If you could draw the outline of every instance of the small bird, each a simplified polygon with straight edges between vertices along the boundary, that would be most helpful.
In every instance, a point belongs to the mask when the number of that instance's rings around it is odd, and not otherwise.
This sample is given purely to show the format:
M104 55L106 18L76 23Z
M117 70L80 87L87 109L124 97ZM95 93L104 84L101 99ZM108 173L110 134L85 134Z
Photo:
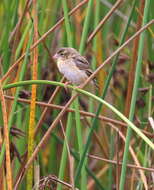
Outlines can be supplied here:
M87 61L85 57L81 56L79 52L73 48L67 47L63 47L59 49L53 57L57 62L57 65L59 70L69 82L80 87L92 73L92 72L90 69L90 65L88 61ZM97 86L96 79L92 79L94 80L90 83L96 84L94 85Z

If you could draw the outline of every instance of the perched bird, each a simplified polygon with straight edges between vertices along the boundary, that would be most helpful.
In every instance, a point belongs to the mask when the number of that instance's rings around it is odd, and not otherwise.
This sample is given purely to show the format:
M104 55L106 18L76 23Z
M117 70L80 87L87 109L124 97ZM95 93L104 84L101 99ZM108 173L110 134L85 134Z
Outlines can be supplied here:
M89 67L90 67L90 65L88 61L82 56L81 56L79 52L73 48L62 47L64 48L60 48L53 57L57 62L58 70L59 68L60 73L62 73L67 80L73 84L77 85L79 86L83 84L86 80L92 73L92 72ZM96 80L97 79L94 79L91 83L95 84L97 87Z

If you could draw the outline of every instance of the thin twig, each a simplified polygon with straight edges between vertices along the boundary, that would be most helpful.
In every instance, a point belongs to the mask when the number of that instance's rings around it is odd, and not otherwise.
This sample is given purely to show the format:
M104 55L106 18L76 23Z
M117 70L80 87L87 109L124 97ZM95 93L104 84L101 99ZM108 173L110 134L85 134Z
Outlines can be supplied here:
M111 160L99 157L94 155L88 154L88 157L103 161L109 163L113 163L111 164L117 165L117 163L120 165L122 165L122 162L119 161L119 164L117 160ZM131 164L127 164L127 167L132 168L138 170L138 169L143 170L150 172L154 172L154 169L152 168L148 168L144 167Z
M118 0L118 2L117 0L115 4L111 9L102 20L98 25L94 31L92 32L88 38L87 43L88 44L94 37L99 31L107 20L109 19L107 18L111 18L110 17L118 7L119 7L123 0Z
M116 125L119 125L124 127L128 126L126 124L120 121L116 120L100 115L99 114L98 119L99 119L106 122L110 122ZM54 105L56 104L47 103L36 101L36 104L43 107L53 108L56 109L61 110L65 107L64 106ZM80 114L84 116L92 117L96 117L97 116L93 113L88 112L84 111L81 111L80 109ZM21 98L18 98L17 101L30 104L30 100L25 99ZM15 98L11 96L5 95L4 97L7 99L12 100L16 99ZM154 137L154 135L152 135L152 134L145 131L143 132L150 137ZM75 110L70 108L66 108L68 109L65 111L71 112L75 112Z

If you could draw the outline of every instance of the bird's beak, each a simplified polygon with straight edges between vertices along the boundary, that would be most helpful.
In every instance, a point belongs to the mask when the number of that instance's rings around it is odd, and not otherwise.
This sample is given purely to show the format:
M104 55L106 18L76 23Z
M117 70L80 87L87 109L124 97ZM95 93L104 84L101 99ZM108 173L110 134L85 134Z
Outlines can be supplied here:
M54 60L58 59L58 54L56 53L53 57L53 59L56 59Z

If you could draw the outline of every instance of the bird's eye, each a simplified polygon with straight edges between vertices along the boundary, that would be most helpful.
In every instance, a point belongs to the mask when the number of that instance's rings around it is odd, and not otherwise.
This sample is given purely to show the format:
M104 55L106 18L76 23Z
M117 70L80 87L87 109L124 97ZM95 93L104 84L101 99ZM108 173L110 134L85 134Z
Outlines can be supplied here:
M57 53L62 56L65 54L63 50L61 50Z
M57 52L60 56L64 57L67 56L67 51L63 49L61 49Z
M64 55L64 53L62 52L60 52L60 55Z
M61 51L60 54L62 56L67 56L67 52L65 51Z

